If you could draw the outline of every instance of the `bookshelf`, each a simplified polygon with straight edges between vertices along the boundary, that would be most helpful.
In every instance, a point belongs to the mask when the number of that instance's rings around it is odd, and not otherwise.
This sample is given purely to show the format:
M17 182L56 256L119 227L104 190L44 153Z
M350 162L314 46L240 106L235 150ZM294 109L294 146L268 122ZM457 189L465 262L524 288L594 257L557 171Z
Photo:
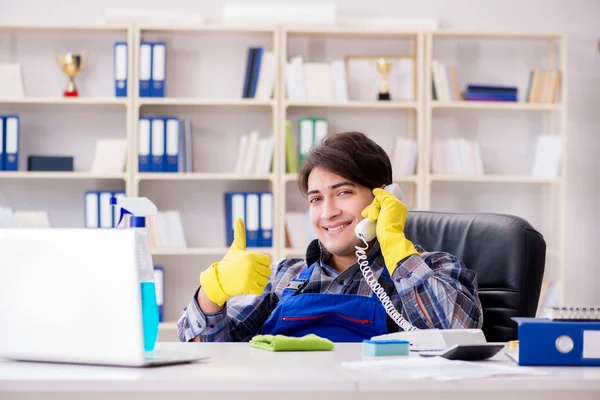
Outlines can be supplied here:
M480 84L495 80L497 84L514 85L516 80L519 90L518 102L489 101L437 101L432 96L433 79L425 79L425 119L424 126L425 154L420 160L428 164L432 156L432 141L447 129L455 128L457 136L468 135L476 136L484 145L486 141L499 142L489 137L503 130L494 130L485 120L492 120L494 124L506 125L513 133L507 141L511 143L493 151L506 152L498 157L488 149L487 156L491 159L486 167L492 171L475 176L435 174L430 167L423 167L424 209L446 210L446 206L435 199L447 199L443 191L463 191L468 194L480 195L488 190L506 198L509 204L488 211L513 213L528 219L545 237L548 247L545 280L558 283L556 301L564 304L564 234L565 226L567 115L567 93L566 80L567 72L565 39L561 33L434 31L426 34L426 76L433 76L433 60L440 59L456 66L457 80L464 86L471 83ZM527 138L540 133L549 133L560 137L561 158L558 177L536 177L529 174L527 161L535 149L527 145ZM534 68L560 69L562 75L559 87L560 96L556 102L529 102L527 98L528 82L524 80L528 75L528 70ZM524 202L537 211L528 215L510 208L516 203L509 198L520 193L525 197ZM522 75L505 77L504 69L517 72ZM494 165L494 161L500 161L511 166L502 168ZM470 211L458 206L448 211ZM523 146L527 151L514 151L517 146ZM445 120L445 124L436 124L439 119ZM468 207L473 206L473 202L468 202Z
M0 198L16 209L47 209L55 227L82 227L84 190L125 190L128 196L148 196L162 210L177 210L181 213L187 248L152 249L155 264L165 266L166 302L164 330L174 331L176 319L197 286L199 273L226 253L223 193L234 190L270 190L274 197L274 247L257 249L277 258L304 255L305 249L286 247L285 211L304 211L306 204L297 191L297 174L285 171L285 121L292 120L296 136L300 117L327 117L330 131L360 130L368 134L392 155L394 138L400 135L417 140L418 157L415 174L393 177L401 186L410 209L454 211L500 211L521 215L521 196L526 207L544 210L530 219L549 241L549 278L564 283L564 243L566 174L566 79L561 79L561 103L442 101L432 100L431 61L439 56L462 60L457 70L462 84L477 78L492 80L501 76L504 66L516 61L513 55L487 65L496 75L477 75L477 66L487 58L484 50L475 59L463 56L470 46L479 51L481 43L498 42L519 47L534 44L533 56L541 57L548 67L559 68L566 77L565 41L561 34L545 33L442 31L422 32L325 27L223 26L188 27L135 25L112 26L0 26L0 54L10 61L23 63L26 99L0 99L0 113L22 113L20 172L0 172ZM415 68L415 99L383 101L350 98L347 102L289 100L286 95L285 63L291 56L302 55L307 62L326 62L352 54L391 54L414 55ZM432 139L447 129L488 137L484 128L498 123L507 123L514 135L528 136L544 130L561 136L563 155L558 178L537 178L513 167L475 176L433 173L430 168ZM139 118L145 116L173 116L192 121L194 134L194 171L184 173L139 173L137 158ZM273 98L267 101L241 98L247 47L259 45L276 53L277 63ZM161 40L167 43L166 93L164 98L139 98L137 49L143 40ZM232 172L240 135L254 129L276 138L272 173L256 177ZM117 175L94 175L85 171L93 154L93 141L106 135L128 138L127 171ZM52 48L68 51L88 50L103 55L76 79L81 98L61 98L67 79L54 62ZM33 152L58 152L76 155L76 173L25 172L26 156ZM114 41L128 42L128 98L115 98L112 67ZM486 195L509 197L504 209L486 210ZM483 161L508 162L501 155L486 153ZM524 64L533 58L517 60L517 71L532 67ZM450 50L438 49L439 43L463 43L450 45ZM519 92L524 94L527 83L519 78ZM31 60L40 61L41 67L30 69ZM62 150L54 139L67 143ZM214 148L229 149L220 154ZM523 168L523 160L513 163ZM36 77L39 68L46 72ZM482 202L472 200L482 195Z

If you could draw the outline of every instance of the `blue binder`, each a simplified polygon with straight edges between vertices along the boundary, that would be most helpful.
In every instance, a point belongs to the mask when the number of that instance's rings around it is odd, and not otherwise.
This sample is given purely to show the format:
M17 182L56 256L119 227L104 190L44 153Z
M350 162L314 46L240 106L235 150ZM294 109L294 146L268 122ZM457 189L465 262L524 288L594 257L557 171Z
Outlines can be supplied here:
M138 137L138 171L141 173L147 173L152 171L151 164L151 147L152 143L151 132L151 119L146 117L139 118Z
M9 115L4 117L4 171L18 171L19 151L20 131L19 127L20 123L18 115Z
M248 48L246 66L244 82L243 90L242 95L243 98L249 98L252 73L253 61L255 56L256 50L253 48Z
M255 97L256 91L259 75L261 65L263 50L262 46L255 49L255 56L253 60L251 83L250 86L249 95L250 99Z
M152 42L152 73L150 95L152 97L164 97L165 95L166 60L166 44L163 42Z
M225 222L226 244L228 247L233 243L234 235L234 223L237 218L241 218L246 223L246 217L245 192L227 192L224 197L225 207Z
M114 68L115 90L115 97L127 97L128 61L127 42L116 42L114 49Z
M273 225L274 221L273 220L274 211L273 206L273 196L272 192L264 192L260 194L260 234L258 246L261 247L272 247Z
M151 118L151 160L152 158L151 166L151 172L165 172L165 122L164 118Z
M260 193L254 192L249 192L245 193L246 221L245 219L246 236L246 243L247 247L259 247L259 239L262 235L260 231Z
M5 144L4 123L4 117L0 115L0 171L4 171L5 169L5 161L4 152Z
M180 124L178 119L174 117L165 118L165 172L176 173L179 169L180 147L181 147L179 142L180 138L179 130Z
M518 323L519 355L518 361L519 365L536 366L600 366L600 321L579 321L573 320L565 321L542 318L512 318Z
M152 68L152 44L149 42L141 42L139 50L139 97L151 97L151 90Z

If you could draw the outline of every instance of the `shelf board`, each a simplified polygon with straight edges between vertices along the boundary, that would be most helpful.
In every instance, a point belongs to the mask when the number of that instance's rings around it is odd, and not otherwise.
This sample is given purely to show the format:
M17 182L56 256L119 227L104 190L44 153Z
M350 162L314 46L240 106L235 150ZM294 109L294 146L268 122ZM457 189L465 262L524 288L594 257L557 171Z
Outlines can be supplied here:
M461 175L430 175L429 180L433 182L462 182L485 183L513 183L536 184L552 184L559 183L561 179L555 178L539 178L525 175L521 176L517 175L485 175L479 176L475 175L471 176Z
M434 109L462 109L485 110L506 110L529 111L558 111L562 110L562 104L548 103L535 103L515 102L481 101L454 101L444 102L432 101L430 106Z
M142 33L188 33L211 34L274 34L277 28L276 26L261 25L257 26L248 24L249 25L187 25L183 24L171 25L142 24L138 27Z
M274 174L256 176L254 175L249 175L230 173L140 173L136 175L138 181L144 180L167 181L197 181L242 180L254 180L258 181L267 180L274 181Z
M153 248L151 251L153 256L210 256L214 255L221 256L228 252L229 247L196 247L194 248ZM250 251L255 251L265 253L272 253L274 248L270 248L265 247L257 248L248 247L247 250Z
M559 33L551 32L514 32L492 31L474 31L452 30L437 30L432 32L433 39L442 38L452 38L456 39L460 38L465 39L537 39L543 40L554 39L561 39L564 35Z
M0 180L4 179L19 180L31 179L38 180L48 179L57 180L127 180L126 175L123 174L119 175L108 175L92 174L88 172L47 172L37 171L33 172L27 171L18 171L14 172L0 172Z
M66 105L73 106L127 106L127 98L112 98L76 97L72 98L64 97L25 97L20 99L14 98L0 98L0 105L19 105L42 106L62 106Z
M381 29L365 27L343 26L336 26L332 27L307 25L309 26L296 26L288 28L284 27L285 33L289 35L329 36L356 37L368 36L379 37L389 37L396 38L400 37L411 38L418 36L419 32L402 29L389 29L385 28Z
M174 98L165 97L163 98L138 98L136 103L140 106L158 105L169 106L198 106L231 107L274 107L275 102L271 100L239 99L228 99L194 98Z
M117 24L95 25L30 25L4 24L0 26L0 32L12 32L35 33L103 33L126 32L130 27L126 24Z
M283 105L288 108L319 108L364 109L416 109L419 107L418 102L410 101L363 101L353 100L345 103L339 102L308 102L286 101Z

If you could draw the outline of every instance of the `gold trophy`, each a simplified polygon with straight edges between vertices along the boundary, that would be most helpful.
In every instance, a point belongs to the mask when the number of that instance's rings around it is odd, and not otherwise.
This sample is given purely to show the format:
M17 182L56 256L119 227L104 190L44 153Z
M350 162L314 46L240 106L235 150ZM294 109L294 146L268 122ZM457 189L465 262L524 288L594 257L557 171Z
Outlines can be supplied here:
M56 52L56 56L61 65L63 72L69 77L69 81L66 89L62 96L66 97L78 97L78 92L75 85L74 81L74 77L78 75L82 70L87 59L87 53L84 49L81 54L68 53L64 54Z
M381 80L379 92L378 97L379 100L389 100L391 99L389 91L388 82L388 75L391 69L392 63L383 58L377 60L376 66L378 71L381 75Z

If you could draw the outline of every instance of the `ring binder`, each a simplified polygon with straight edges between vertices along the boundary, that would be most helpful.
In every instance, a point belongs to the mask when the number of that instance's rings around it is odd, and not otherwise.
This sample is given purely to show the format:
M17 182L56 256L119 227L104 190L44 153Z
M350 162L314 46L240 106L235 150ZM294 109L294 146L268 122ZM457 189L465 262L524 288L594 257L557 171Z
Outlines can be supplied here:
M583 307L573 306L563 306L561 307L548 307L544 309L544 316L551 320L579 320L600 321L600 306Z

